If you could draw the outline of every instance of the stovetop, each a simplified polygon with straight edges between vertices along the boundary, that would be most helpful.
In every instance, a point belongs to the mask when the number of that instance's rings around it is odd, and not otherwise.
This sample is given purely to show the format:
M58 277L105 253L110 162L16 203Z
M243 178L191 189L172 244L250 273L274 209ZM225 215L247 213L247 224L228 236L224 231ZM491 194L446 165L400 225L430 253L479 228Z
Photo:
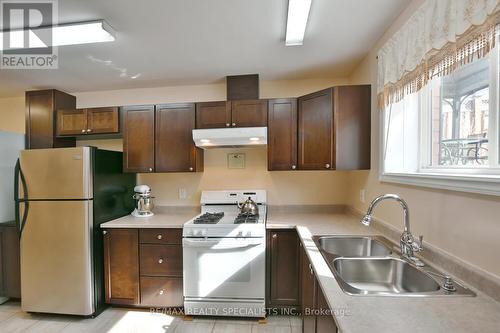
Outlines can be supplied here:
M201 214L184 224L183 233L183 237L238 237L264 237L265 233L265 225L267 213L266 198L266 192L261 190L259 191L206 191L202 192L201 208ZM258 204L258 215L241 214L237 204L245 201L250 197Z

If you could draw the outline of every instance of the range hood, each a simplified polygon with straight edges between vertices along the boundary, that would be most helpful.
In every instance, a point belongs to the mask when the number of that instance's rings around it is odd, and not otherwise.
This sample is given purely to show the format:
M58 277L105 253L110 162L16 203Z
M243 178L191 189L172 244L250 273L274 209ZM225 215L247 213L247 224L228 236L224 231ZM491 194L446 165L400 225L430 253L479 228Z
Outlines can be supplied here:
M240 128L228 128L206 129L196 129L192 131L194 141L196 146L206 149L208 148L225 147L259 146L266 145L267 143L267 127L244 127Z

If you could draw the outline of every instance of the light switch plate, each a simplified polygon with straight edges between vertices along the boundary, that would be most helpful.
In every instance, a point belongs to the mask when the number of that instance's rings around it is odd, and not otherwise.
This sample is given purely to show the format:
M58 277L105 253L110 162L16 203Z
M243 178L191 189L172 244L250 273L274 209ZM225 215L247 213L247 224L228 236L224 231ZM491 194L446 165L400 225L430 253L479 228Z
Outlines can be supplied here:
M229 153L227 159L228 157L228 169L244 169L245 167L245 154L243 153Z
M186 199L187 197L187 192L185 188L179 188L179 199Z

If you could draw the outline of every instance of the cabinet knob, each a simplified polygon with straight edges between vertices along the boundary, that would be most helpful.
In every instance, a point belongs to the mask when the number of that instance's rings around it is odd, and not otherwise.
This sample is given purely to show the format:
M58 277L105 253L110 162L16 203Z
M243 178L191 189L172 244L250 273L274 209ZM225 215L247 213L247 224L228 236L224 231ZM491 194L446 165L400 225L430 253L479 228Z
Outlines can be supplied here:
M102 235L106 235L107 233L107 231L105 229L102 233L104 234Z
M193 171L195 169L193 167L189 167L189 171Z
M293 170L297 169L296 168L296 165L292 165L291 168Z
M165 291L162 289L159 291L159 295L163 295Z
M310 274L313 275L314 275L313 268L312 270L312 266L313 265L309 264Z
M87 129L87 133L89 133L93 131L91 129Z
M330 164L326 163L328 164L325 164L325 166L328 170L330 168Z
M163 238L161 234L158 234L157 237L158 240L161 240Z
M232 123L232 126L235 127L236 125L236 123Z
M84 133L87 131L84 129L82 129L81 132Z
M277 238L277 234L275 232L273 235L272 233L272 238L275 239Z
M161 264L164 262L163 258L159 258L158 263Z
M226 123L226 127L230 127L230 123Z
M149 168L149 172L152 172L153 170L153 168Z

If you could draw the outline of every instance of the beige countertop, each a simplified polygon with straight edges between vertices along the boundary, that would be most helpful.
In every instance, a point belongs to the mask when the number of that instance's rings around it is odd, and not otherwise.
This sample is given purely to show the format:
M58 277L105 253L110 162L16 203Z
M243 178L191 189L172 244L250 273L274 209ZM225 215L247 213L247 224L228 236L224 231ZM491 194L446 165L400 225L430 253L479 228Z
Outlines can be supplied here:
M322 290L331 308L334 312L336 321L340 331L344 333L365 332L444 332L449 333L464 332L500 332L500 304L474 289L479 294L475 297L432 297L422 298L366 296L351 296L344 293L339 286L325 261L312 240L312 235L359 235L380 234L371 227L365 227L360 224L358 218L350 214L306 213L273 213L268 215L268 228L288 228L296 226L299 235L318 278Z
M365 332L454 332L500 332L500 304L477 290L477 297L430 297L424 298L361 296L349 296L342 291L325 261L312 240L312 235L368 235L381 233L371 227L365 227L360 224L358 218L352 215L343 213L309 213L274 211L268 211L267 228L296 228L319 281L320 286L333 312L340 331L344 333ZM199 213L199 209L193 208L156 207L154 216L149 218L136 218L128 216L102 224L101 228L178 228Z
M153 209L154 215L150 217L136 217L129 215L101 224L101 228L182 228L183 224L191 219L200 213L199 207L170 207L160 206Z

